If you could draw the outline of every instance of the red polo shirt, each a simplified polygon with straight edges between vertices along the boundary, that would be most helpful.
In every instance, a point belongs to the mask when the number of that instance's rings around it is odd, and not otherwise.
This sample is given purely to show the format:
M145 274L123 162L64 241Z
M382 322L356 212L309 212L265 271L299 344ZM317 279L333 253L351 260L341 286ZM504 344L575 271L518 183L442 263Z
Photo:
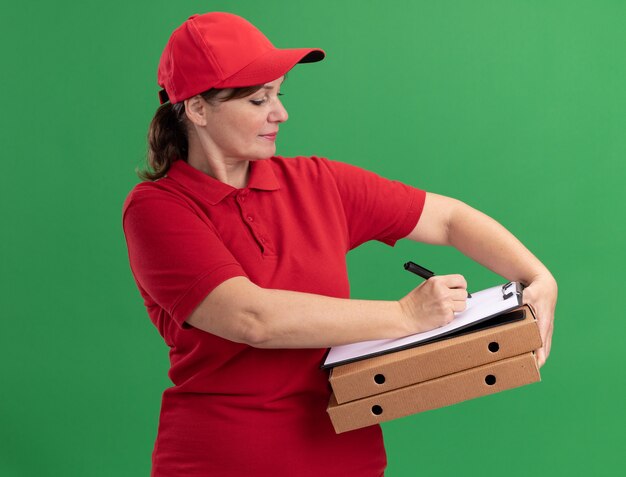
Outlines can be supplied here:
M329 395L328 374L319 368L326 349L259 349L226 340L186 325L186 318L217 285L231 277L246 276L260 287L298 291L343 298L350 297L345 257L348 251L369 240L378 240L391 245L414 229L422 210L426 193L352 166L320 158L273 158L252 163L248 187L239 190L218 181L178 159L162 180L137 184L124 203L123 220L131 268L150 317L170 348L170 377L174 386L164 391L158 433L153 456L153 476L298 476L381 476L387 463L379 425L336 435L326 412Z

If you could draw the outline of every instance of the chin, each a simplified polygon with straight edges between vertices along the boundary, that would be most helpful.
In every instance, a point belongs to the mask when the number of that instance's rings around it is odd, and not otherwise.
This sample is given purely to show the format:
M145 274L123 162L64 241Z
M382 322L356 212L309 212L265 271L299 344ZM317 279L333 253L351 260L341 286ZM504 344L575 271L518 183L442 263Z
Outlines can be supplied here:
M275 155L276 151L276 147L274 146L270 148L265 148L252 155L250 156L252 156L251 160L260 160L267 159Z

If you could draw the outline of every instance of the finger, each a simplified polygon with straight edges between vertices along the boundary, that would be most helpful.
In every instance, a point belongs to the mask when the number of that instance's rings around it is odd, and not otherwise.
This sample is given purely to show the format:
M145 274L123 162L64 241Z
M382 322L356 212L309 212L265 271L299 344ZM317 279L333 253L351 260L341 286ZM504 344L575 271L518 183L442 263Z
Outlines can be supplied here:
M541 313L540 315L536 315L539 326L539 332L541 335L541 340L544 345L551 339L552 335L552 326L553 321L548 314Z
M552 336L551 333L547 340L547 342L544 346L545 350L546 361L550 353L551 347Z
M539 367L542 367L546 362L549 355L551 343L551 335L547 333L545 335L542 329L540 332L542 343L542 347L537 350L537 358Z
M455 301L461 301L465 302L467 299L467 290L465 289L451 289L449 293L450 293L450 298Z
M443 275L439 276L443 283L449 288L467 289L467 283L465 279L462 275L458 274L454 274L450 275Z
M449 324L454 318L455 317L454 312L456 310L452 309L451 308L450 312L445 315L444 321L444 325L447 324Z
M536 309L532 303L527 299L526 295L523 295L523 303L524 305L528 305L531 310L533 314L537 319L538 320L539 318Z
M461 312L465 310L467 305L466 304L466 299L462 300L456 300L452 302L452 307L454 312Z
M536 351L537 363L539 368L541 368L544 364L546 360L544 349L545 348L541 348Z

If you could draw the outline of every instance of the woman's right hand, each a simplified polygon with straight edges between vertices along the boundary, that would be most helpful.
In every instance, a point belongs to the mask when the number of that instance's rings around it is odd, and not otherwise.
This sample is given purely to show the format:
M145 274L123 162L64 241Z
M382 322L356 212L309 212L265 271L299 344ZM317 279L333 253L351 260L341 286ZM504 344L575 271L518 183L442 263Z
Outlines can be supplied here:
M407 325L412 333L419 333L443 326L451 322L454 317L454 312L460 312L466 309L467 291L467 283L462 275L455 274L453 275L438 275L430 278L424 282L399 301Z

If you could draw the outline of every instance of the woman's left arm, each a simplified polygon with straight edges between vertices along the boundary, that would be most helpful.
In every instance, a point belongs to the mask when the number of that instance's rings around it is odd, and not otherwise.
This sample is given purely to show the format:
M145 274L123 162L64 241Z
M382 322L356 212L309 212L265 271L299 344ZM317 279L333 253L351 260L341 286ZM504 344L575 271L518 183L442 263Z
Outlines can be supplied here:
M551 273L519 240L495 220L462 202L451 198L431 193L427 193L424 209L416 227L407 237L411 240L433 244L454 246L465 255L511 281L518 281L526 287L523 295L524 303L531 305L536 314L543 344L537 355L539 366L543 365L549 355L553 330L554 313L557 299L557 284Z

